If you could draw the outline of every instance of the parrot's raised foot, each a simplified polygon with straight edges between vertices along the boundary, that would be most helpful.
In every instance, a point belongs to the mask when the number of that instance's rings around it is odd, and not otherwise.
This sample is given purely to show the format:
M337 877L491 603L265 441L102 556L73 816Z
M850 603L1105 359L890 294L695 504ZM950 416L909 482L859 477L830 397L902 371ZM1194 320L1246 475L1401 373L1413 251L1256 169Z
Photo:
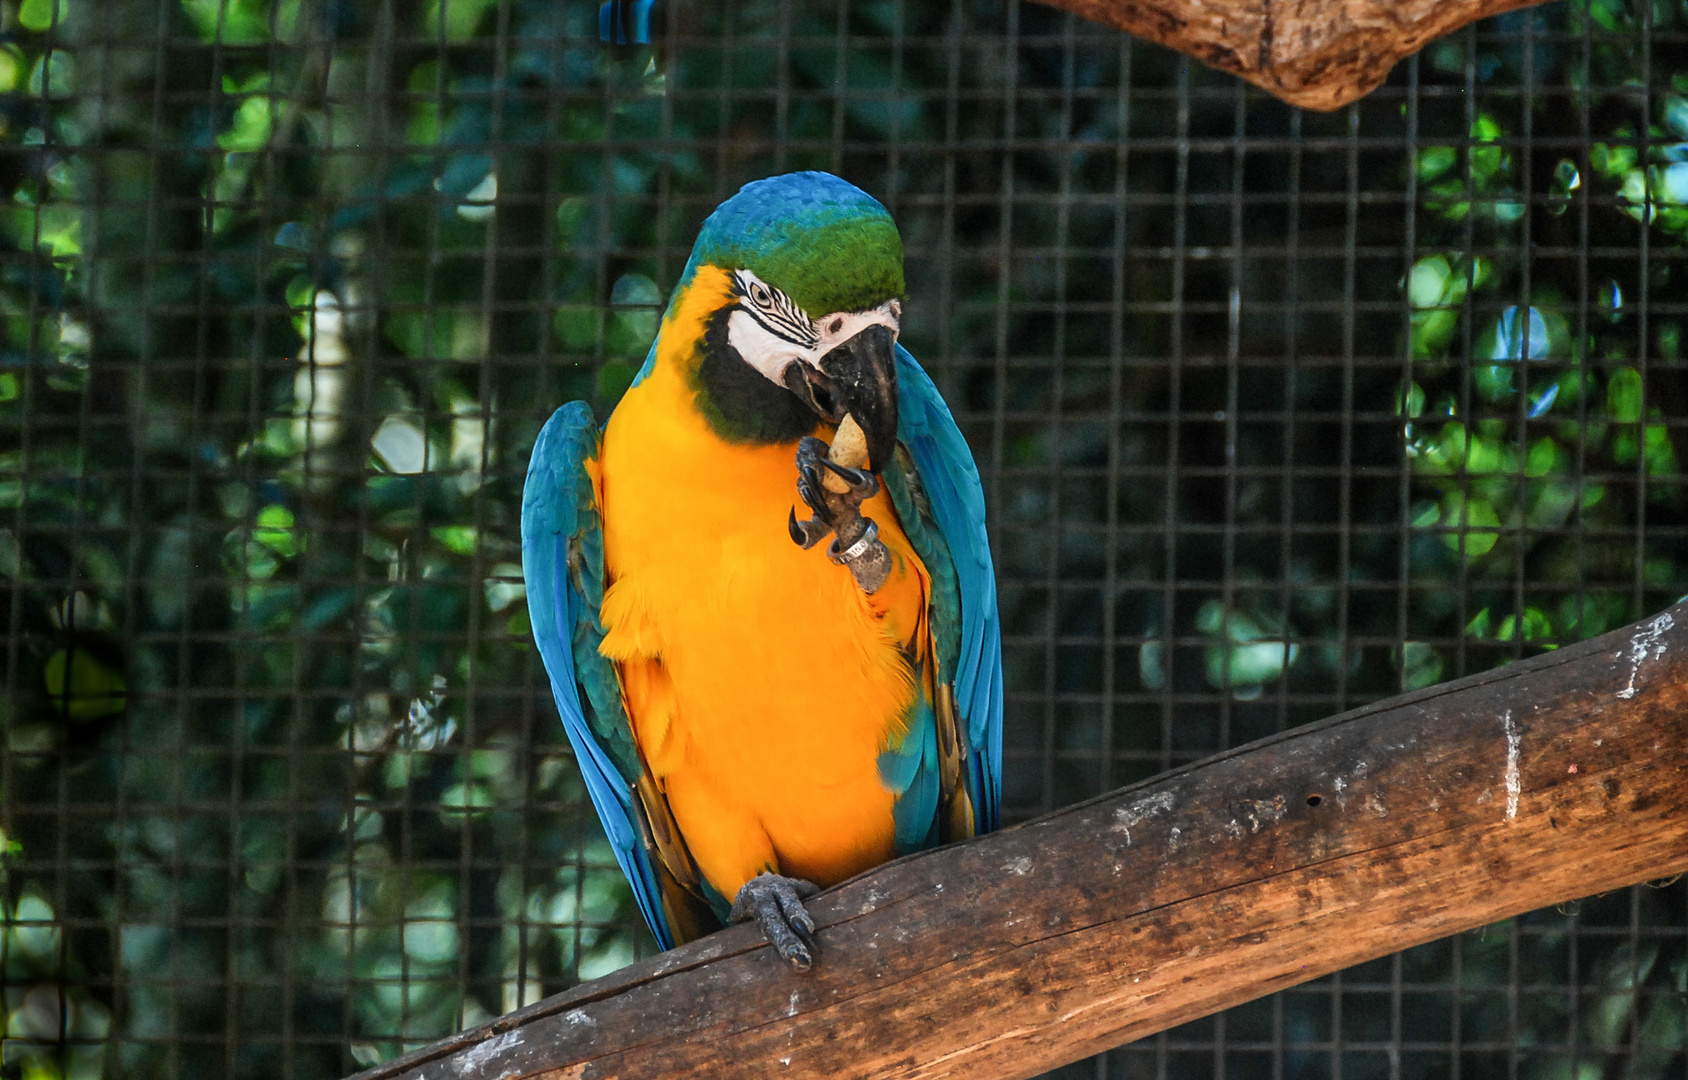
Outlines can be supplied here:
M848 524L850 517L860 518L859 506L878 492L880 483L871 472L845 466L830 460L828 445L812 435L800 440L796 456L799 495L826 527L833 530ZM832 473L845 483L848 489L843 492L834 491L823 482L826 472Z
M840 465L828 458L828 445L812 436L801 439L797 452L798 494L814 513L808 522L799 522L793 511L787 525L794 542L807 550L833 531L837 536L826 552L834 562L847 566L864 592L875 593L890 571L890 555L878 538L877 524L860 513L862 503L880 491L879 480L869 471ZM835 491L825 483L827 472L844 482L846 491Z
M819 951L813 936L815 926L801 901L818 894L818 886L809 881L764 872L742 886L733 903L729 918L730 923L756 921L779 955L799 971L810 970Z

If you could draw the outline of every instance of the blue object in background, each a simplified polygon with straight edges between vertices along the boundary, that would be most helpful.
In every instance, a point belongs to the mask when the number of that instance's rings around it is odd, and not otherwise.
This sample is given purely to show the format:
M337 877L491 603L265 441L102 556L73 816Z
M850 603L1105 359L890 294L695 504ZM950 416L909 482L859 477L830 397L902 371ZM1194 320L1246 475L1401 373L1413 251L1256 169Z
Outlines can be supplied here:
M600 6L600 38L606 43L621 45L632 44L648 44L650 39L650 17L655 0L605 0Z

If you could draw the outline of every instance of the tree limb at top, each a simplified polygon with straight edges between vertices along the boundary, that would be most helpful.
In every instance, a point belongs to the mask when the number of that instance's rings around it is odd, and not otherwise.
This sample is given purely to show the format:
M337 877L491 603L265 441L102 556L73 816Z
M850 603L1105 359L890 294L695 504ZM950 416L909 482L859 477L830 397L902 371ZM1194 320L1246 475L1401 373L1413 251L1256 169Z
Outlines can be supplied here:
M476 1080L707 1077L855 1078L1020 1078L1368 959L1548 905L1688 870L1688 605L1600 638L1303 727L1008 830L889 864L828 891L808 904L820 927L821 962L806 976L786 968L751 925L729 928L360 1075L360 1080Z
M1041 0L1054 6L1190 55L1214 67L1237 75L1296 106L1328 112L1359 99L1382 83L1395 64L1432 41L1478 19L1538 3L1544 0Z

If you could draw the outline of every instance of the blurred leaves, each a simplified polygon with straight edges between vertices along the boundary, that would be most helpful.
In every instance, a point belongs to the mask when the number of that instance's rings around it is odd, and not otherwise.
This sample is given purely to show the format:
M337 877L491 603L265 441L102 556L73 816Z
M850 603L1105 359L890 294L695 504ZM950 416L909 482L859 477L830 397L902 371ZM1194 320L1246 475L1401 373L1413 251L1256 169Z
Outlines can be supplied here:
M1559 35L1456 35L1424 53L1414 156L1376 147L1406 134L1360 106L1364 153L1327 176L1319 147L1355 139L1347 118L1302 117L1304 193L1362 193L1356 207L1388 206L1388 231L1307 219L1309 251L1358 242L1350 331L1269 291L1276 269L1232 284L1219 260L1106 255L1222 245L1234 205L1193 157L1171 213L1179 168L1160 144L1237 140L1230 82L1145 46L1058 46L1063 15L1027 7L1016 46L996 48L996 11L884 6L688 11L681 39L739 46L605 50L592 4L432 0L378 6L291 0L169 0L163 5L20 0L0 33L0 309L0 578L13 588L7 803L87 812L18 814L5 839L5 1022L24 1076L337 1076L623 965L649 944L552 715L528 629L517 529L527 449L553 406L584 397L605 417L645 358L689 239L722 192L775 169L837 168L895 204L909 250L910 346L930 364L989 474L1013 702L1008 735L1050 747L1048 789L1029 767L1010 769L1008 804L1024 810L1137 777L1074 766L1108 744L1134 769L1206 754L1291 721L1601 632L1681 594L1680 304L1667 259L1632 266L1638 229L1672 252L1688 231L1688 85L1639 51L1637 27L1681 30L1681 5L1602 0L1530 14ZM1653 1080L1681 1059L1681 946L1624 952L1585 942L1585 1038L1634 1045L1626 1076ZM1527 128L1511 90L1527 67L1541 86L1589 88L1597 141L1582 158L1564 96L1540 95ZM1573 250L1581 223L1622 256L1580 266L1530 249ZM1504 984L1506 956L1485 939L1467 950L1462 976ZM1201 85L1176 131L1134 91L1167 94ZM1323 257L1306 261L1299 300L1342 295ZM1404 177L1418 197L1411 255L1396 258ZM1234 342L1201 327L1206 307L1238 311ZM1250 98L1249 124L1286 125L1289 112ZM1247 192L1269 230L1282 187ZM1559 1044L1550 1016L1517 1038ZM1235 159L1251 185L1266 154ZM1588 55L1562 46L1590 25ZM1237 418L1271 415L1268 438Z
M517 526L526 451L551 404L600 391L613 402L652 339L663 296L648 258L600 278L607 224L626 245L658 226L644 210L599 217L605 183L624 196L649 190L656 157L632 151L607 159L558 149L606 135L603 93L627 79L643 89L622 130L656 118L650 56L606 59L596 41L595 11L535 1L512 4L510 89L535 79L568 107L498 90L490 53L384 49L373 10L292 0L184 0L103 11L25 0L0 50L0 86L26 94L0 104L0 134L17 154L0 214L0 304L8 313L0 370L0 504L16 516L0 533L0 574L20 585L21 697L8 711L16 800L68 798L110 811L70 839L78 866L106 868L79 882L62 912L34 869L10 878L7 1059L34 1075L221 1075L224 1058L134 1037L239 1032L241 1075L336 1076L624 964L649 943L550 713L528 638ZM484 43L499 22L496 3L457 0L404 7L393 30L420 41ZM130 52L103 73L109 110L82 113L86 59L117 40L155 41L164 14L173 50ZM231 1010L224 985L297 980L311 988L259 1020ZM353 1033L353 1059L331 1037L283 1049L272 1033ZM588 313L585 332L552 333L550 310ZM51 826L23 824L14 841L52 851ZM395 116L344 102L391 90ZM393 138L400 152L380 160L345 150ZM153 115L151 94L190 104ZM457 852L482 852L466 878Z
M126 685L121 675L92 656L86 649L70 647L56 650L47 659L43 672L48 698L55 710L74 720L89 720L112 715L124 710Z

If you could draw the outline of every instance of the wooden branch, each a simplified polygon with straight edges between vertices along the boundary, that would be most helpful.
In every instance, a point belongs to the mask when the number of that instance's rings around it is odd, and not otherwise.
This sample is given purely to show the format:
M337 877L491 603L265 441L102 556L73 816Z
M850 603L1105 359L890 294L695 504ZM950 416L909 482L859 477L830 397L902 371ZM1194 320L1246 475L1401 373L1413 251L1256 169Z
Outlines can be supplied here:
M1688 604L1611 634L1506 667L1343 714L986 837L894 862L828 891L808 905L820 926L821 962L806 976L783 966L752 926L733 927L359 1075L361 1080L476 1080L704 1077L857 1078L1020 1078L1374 957L1536 908L1688 870Z
M1190 55L1212 66L1237 75L1293 105L1327 112L1353 102L1381 84L1396 63L1438 38L1480 18L1539 3L1544 0L1042 0L1048 4Z

